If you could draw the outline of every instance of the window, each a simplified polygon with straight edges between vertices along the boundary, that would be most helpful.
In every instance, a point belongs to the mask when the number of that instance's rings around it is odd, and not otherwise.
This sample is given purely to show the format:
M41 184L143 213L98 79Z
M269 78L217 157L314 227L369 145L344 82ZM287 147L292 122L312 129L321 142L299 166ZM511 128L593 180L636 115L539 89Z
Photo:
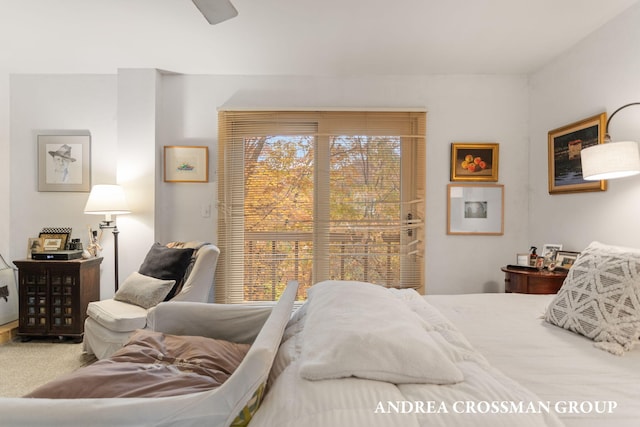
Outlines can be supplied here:
M315 283L328 279L367 281L385 286L421 288L423 284L423 259L426 113L422 112L370 112L308 111L290 112L220 111L219 116L219 151L218 158L219 212L218 243L221 253L215 288L217 302L265 301L278 299L288 280L300 281L299 299L306 299L306 289Z

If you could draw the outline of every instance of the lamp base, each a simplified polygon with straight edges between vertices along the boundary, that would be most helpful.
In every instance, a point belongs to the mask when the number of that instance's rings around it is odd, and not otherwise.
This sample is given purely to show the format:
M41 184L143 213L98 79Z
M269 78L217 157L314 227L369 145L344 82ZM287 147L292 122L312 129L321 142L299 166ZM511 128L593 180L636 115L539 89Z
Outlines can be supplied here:
M119 231L116 224L114 220L104 220L99 224L100 229L112 229L112 233L114 237L114 283L115 281L114 287L116 293L119 287L118 256L119 251L118 248L118 237Z

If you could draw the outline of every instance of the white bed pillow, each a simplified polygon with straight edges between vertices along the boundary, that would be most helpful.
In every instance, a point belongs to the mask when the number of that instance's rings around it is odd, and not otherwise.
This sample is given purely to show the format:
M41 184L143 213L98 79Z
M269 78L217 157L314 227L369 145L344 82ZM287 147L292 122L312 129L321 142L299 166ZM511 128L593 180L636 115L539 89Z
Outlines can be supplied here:
M640 250L607 245L593 241L579 256L570 270L560 290L546 311L545 320L553 324L588 337L597 342L596 346L612 353L620 355L629 350L637 340L640 332Z
M304 379L317 380L353 377L383 381L397 384L412 383L450 384L462 381L464 376L440 347L445 341L431 335L439 332L430 329L425 321L385 288L362 282L328 281L319 283L309 289L300 363L300 374Z

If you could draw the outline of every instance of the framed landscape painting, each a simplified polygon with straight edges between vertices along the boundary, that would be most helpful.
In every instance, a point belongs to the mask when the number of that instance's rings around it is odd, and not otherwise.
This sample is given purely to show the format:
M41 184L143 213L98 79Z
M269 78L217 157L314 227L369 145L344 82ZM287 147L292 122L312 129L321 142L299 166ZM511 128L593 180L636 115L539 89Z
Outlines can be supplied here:
M553 130L548 133L548 186L550 194L569 193L606 190L606 180L588 181L583 179L582 172L580 151L584 148L598 144L602 144L604 140L606 113L602 113L583 120Z

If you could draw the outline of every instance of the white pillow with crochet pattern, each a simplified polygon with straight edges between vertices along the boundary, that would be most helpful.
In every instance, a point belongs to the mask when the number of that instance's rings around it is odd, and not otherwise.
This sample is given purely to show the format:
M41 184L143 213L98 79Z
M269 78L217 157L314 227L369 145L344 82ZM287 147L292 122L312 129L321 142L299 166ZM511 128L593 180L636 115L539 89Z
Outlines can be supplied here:
M593 241L578 257L568 274L560 290L546 311L545 321L585 336L596 341L596 346L617 355L621 355L632 348L640 334L640 250L607 245Z

